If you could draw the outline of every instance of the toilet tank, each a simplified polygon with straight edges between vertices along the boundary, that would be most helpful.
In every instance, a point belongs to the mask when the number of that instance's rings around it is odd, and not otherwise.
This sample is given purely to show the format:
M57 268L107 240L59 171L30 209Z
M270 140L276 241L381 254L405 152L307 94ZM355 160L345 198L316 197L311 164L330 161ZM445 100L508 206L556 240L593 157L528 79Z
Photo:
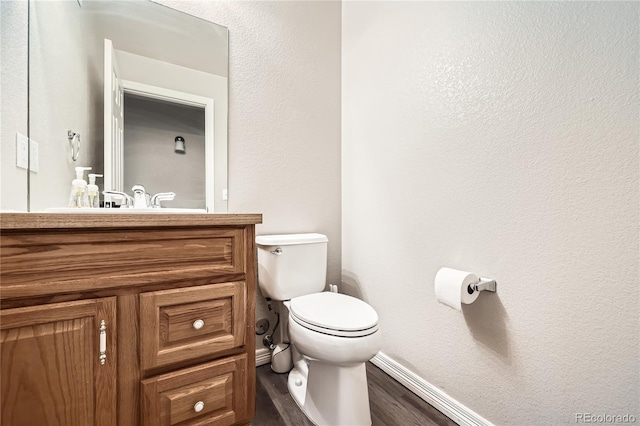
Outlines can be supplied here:
M275 300L288 300L298 296L320 292L324 289L326 282L327 256L327 244L328 240L325 235L314 233L307 233L303 234L265 235L255 237L258 253L258 279L260 288L264 296Z

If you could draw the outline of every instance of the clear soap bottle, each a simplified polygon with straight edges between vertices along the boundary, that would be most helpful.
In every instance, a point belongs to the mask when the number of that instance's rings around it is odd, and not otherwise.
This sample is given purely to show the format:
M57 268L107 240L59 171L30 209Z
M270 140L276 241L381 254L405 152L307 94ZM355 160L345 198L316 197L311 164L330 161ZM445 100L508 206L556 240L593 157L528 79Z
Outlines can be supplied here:
M76 179L73 180L71 186L71 191L69 199L68 207L76 207L80 208L85 207L89 207L89 201L87 191L87 182L84 178L84 170L91 170L91 167L75 167Z
M96 184L96 177L103 177L103 174L98 174L90 173L88 175L89 179L89 183L87 186L87 191L89 207L94 208L100 208L100 195L99 188Z

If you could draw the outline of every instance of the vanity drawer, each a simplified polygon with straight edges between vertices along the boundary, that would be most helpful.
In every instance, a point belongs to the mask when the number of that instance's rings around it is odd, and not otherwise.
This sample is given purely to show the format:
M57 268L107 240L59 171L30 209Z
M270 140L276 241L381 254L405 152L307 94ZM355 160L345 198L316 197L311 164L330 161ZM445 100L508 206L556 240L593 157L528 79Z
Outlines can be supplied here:
M206 425L231 425L247 418L248 397L246 386L248 363L246 354L242 354L144 380L141 383L142 425L147 426L163 426L180 424L181 426Z
M0 273L2 290L18 296L24 296L19 291L25 284L36 283L46 286L49 292L76 291L84 285L90 289L117 285L122 282L131 283L178 279L187 274L192 278L243 273L245 269L244 258L244 230L237 228L207 228L187 229L183 228L151 230L143 229L100 229L74 229L15 232L3 232L0 247L3 265Z
M141 353L140 358L142 370L214 354L245 345L246 311L246 283L241 281L144 293L140 295L140 327Z

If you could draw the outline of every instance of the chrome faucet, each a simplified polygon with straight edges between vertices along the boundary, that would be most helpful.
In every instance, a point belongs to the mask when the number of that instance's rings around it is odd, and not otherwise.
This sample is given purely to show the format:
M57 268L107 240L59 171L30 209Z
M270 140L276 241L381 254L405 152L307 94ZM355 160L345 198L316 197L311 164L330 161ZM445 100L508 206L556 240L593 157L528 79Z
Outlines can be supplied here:
M143 186L138 184L132 187L133 197L132 197L125 193L120 191L103 191L103 194L118 198L122 200L121 208L131 208L135 209L154 208L161 208L160 201L166 201L173 200L176 195L174 192L165 192L156 194L152 197L148 194Z
M133 208L150 208L150 195L146 193L144 186L137 184L132 187L133 195Z

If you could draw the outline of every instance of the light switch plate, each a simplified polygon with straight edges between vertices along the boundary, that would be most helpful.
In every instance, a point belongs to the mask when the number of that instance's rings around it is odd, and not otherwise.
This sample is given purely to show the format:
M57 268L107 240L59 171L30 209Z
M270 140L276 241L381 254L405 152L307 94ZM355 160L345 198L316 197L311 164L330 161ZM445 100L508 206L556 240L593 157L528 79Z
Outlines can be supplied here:
M16 166L19 168L28 169L28 157L29 153L28 142L28 138L16 131Z
M227 189L223 189L222 192L222 200L227 201L228 199L228 191Z

